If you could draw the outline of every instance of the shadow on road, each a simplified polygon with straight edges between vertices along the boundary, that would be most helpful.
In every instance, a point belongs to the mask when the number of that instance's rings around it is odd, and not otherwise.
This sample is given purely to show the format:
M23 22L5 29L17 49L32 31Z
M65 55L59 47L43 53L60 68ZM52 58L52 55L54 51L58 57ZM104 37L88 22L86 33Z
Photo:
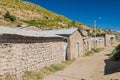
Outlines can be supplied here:
M120 61L113 61L109 59L105 59L107 60L104 60L105 64L104 73L104 75L112 74L113 73L120 72Z

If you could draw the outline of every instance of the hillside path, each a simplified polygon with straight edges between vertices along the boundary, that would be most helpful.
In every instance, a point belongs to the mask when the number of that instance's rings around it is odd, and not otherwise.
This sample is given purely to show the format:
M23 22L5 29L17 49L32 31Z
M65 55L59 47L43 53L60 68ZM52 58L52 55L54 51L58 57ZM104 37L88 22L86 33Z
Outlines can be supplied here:
M102 51L99 53L95 53L94 55L86 57L81 57L74 61L71 65L67 66L64 70L60 71L57 72L49 75L44 78L43 80L120 80L120 72L118 72L117 69L120 68L120 62L118 62L110 61L108 58L109 55L114 48L115 47L106 47L104 51ZM120 69L118 70L120 71Z

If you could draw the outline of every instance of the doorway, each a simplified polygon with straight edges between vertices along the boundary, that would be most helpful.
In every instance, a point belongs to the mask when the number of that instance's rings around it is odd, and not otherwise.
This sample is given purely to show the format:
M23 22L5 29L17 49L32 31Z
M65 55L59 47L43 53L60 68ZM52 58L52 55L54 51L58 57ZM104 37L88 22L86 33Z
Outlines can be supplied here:
M80 49L79 51L80 47L80 43L78 41L76 44L76 54L77 58L79 55Z

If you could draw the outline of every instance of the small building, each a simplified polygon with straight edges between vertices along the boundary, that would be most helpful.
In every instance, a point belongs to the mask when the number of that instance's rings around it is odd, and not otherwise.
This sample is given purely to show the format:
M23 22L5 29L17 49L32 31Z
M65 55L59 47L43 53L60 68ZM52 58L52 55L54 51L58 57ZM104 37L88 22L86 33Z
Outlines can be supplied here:
M105 46L105 42L104 37L95 37L97 38L91 37L85 37L83 38L84 42L84 52L86 52L90 51L94 48L104 48Z
M105 46L110 46L114 44L116 40L116 36L112 34L103 34L99 36L103 36L105 41L104 40L105 44L104 42Z
M105 46L110 46L114 44L116 40L116 36L112 34L105 34L104 38L105 36Z
M92 47L92 45L95 45L91 43L93 42L92 41L91 37L85 37L83 38L84 42L84 52L87 53L85 52L91 51Z
M66 56L64 47L65 43L65 39L61 36L52 34L42 34L38 32L40 31L33 31L16 28L2 27L1 25L0 30L0 76L4 75L9 74L16 77L19 77L23 75L25 71L36 71L46 66L50 66L52 64L56 64L66 60Z
M96 48L104 48L105 46L105 38L103 36L99 37L101 36L97 37L96 38Z
M71 28L69 29L62 29L48 30L42 30L40 31L41 33L52 34L63 36L66 40L65 46L64 47L66 51L65 52L67 61L68 60L72 60L77 58L82 55L83 55L83 48L84 44L83 46L83 40L82 36L83 36L81 32L78 28Z

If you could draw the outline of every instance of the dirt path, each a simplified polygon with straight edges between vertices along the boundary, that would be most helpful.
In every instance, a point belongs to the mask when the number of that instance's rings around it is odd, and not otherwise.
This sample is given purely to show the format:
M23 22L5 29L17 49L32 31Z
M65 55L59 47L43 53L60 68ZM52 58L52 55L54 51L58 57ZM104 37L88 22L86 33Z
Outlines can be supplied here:
M108 56L113 49L113 47L107 47L105 50L99 53L96 53L95 55L87 57L81 57L73 62L73 63L66 68L62 71L57 72L53 74L49 75L44 78L44 80L120 80L120 73L116 72L119 71L116 69L120 68L120 62L114 62L109 60L108 61ZM117 64L119 63L119 65Z

